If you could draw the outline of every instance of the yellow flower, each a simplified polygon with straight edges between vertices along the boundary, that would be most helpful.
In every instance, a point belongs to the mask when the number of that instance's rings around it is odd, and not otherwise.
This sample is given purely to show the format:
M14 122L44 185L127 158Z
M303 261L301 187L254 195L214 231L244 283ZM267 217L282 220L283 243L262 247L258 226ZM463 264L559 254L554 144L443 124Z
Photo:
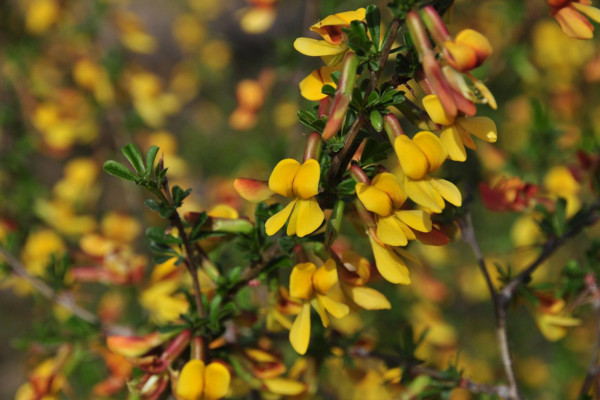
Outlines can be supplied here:
M330 74L339 68L324 66L319 69L315 70L301 81L299 85L300 87L301 95L308 100L314 101L318 101L326 97L328 95L322 94L322 87L327 84L336 87L336 85L331 78Z
M347 315L350 310L348 306L342 302L343 296L339 284L336 264L333 259L329 259L323 265L318 268L311 262L297 264L293 269L290 278L290 293L291 297L303 300L302 308L295 320L290 331L289 338L293 348L300 354L306 354L310 338L310 309L311 305L316 309L325 328L329 325L328 312L336 318L341 318Z
M26 15L26 25L27 31L33 34L41 34L47 31L51 26L55 24L60 16L60 5L58 0L33 0L28 5Z
M459 207L462 203L462 198L459 190L454 184L447 180L431 177L427 175L436 171L444 162L448 153L439 138L431 132L423 131L418 133L411 139L404 135L397 136L394 142L394 148L401 165L403 186L407 196L416 203L436 213L440 212L445 206L445 200ZM417 229L423 232L428 232L432 229L427 230Z
M545 189L552 195L566 200L566 211L567 217L572 217L581 207L581 201L579 198L580 185L574 177L570 170L565 166L555 166L546 173L543 183Z
M475 151L476 145L469 134L472 134L485 141L492 143L496 142L497 138L497 129L494 121L487 117L459 117L453 118L448 115L444 109L439 99L436 95L427 95L423 100L424 107L433 122L442 126L440 137L442 143L448 152L448 158L455 161L466 161L466 153L465 146Z
M374 177L371 185L359 182L356 186L357 196L366 209L375 214L376 230L377 239L384 244L391 246L405 246L409 240L414 240L415 236L411 229L415 229L424 232L429 232L432 228L430 216L422 210L409 210L401 209L407 197L395 176L390 173L381 173Z
M286 197L295 199L282 210L267 220L265 226L267 235L273 235L282 228L288 219L287 234L292 235L297 234L300 238L313 232L320 226L324 219L324 214L315 198L318 193L320 174L320 165L315 159L309 159L301 165L298 161L291 159L284 159L276 165L269 179L269 189L274 192Z
M564 34L571 38L582 39L589 39L593 38L594 26L589 22L588 18L600 24L600 9L593 7L590 0L546 0L551 8L551 14L558 22Z
M492 48L490 43L486 37L480 33L471 29L465 29L457 34L455 39L446 41L444 45L446 52L448 63L458 71L465 72L480 66L492 53Z
M537 296L540 300L540 304L535 311L535 320L538 327L545 338L550 341L558 341L567 335L569 327L577 326L581 324L581 320L571 317L565 309L565 303L563 299L558 299L546 294L538 293Z
M344 35L341 29L348 27L353 20L364 20L365 16L365 8L357 9L359 10L340 13L332 15L313 25L310 29L322 36L323 40L319 40L307 38L297 38L294 43L294 48L301 53L308 56L320 56L327 65L332 66L340 62L348 49L348 47L344 40Z
M346 298L357 306L367 310L391 309L391 305L385 296L377 290L364 286L369 281L371 273L371 268L367 259L352 251L346 251L342 256L343 267L337 269L340 276L340 286Z
M175 392L177 400L216 400L226 396L229 388L231 377L228 369L222 364L217 362L213 362L207 365L201 360L191 360L185 364L178 379Z
M377 269L383 278L392 283L399 284L403 284L407 285L411 283L408 267L404 261L400 256L401 250L378 242L373 236L372 234L368 233L371 246Z

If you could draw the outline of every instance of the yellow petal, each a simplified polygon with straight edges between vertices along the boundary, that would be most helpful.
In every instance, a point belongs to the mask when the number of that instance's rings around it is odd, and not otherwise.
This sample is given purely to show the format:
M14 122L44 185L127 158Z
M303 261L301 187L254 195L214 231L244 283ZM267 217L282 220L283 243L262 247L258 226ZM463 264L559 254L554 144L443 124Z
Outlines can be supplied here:
M588 5L578 2L571 2L570 5L597 23L600 23L600 9L597 8L590 5Z
M385 172L386 173L381 173L373 178L372 185L388 194L388 195L392 201L392 206L394 209L399 208L403 205L407 197L398 180L395 175Z
M593 38L593 34L594 28L587 18L574 8L568 7L562 7L553 15L559 24L564 34L572 38L583 39L589 39Z
M296 396L300 394L305 391L306 387L305 383L298 382L294 380L285 378L272 378L270 379L263 379L262 382L265 386L269 392L280 395L285 396Z
M475 150L477 149L477 147L471 136L471 134L462 126L457 122L454 126L457 130L464 145L466 147L470 149Z
M205 381L205 365L203 361L199 360L191 360L185 364L179 376L177 383L176 392L178 399L185 400L203 400L203 392Z
M456 35L455 42L457 43L466 45L474 49L478 53L478 58L483 59L487 57L492 54L493 50L491 45L489 41L485 36L478 32L472 29L465 29L460 32Z
M299 86L302 96L308 100L314 101L318 101L328 96L322 93L323 82L319 70L314 70L300 82Z
M462 206L462 196L460 192L456 186L452 183L446 180L434 178L432 178L429 182L434 189L447 201L452 204L458 207Z
M448 41L443 45L450 55L448 58L448 62L455 68L459 71L463 72L468 71L474 68L477 64L477 55L476 51L472 48L464 44L455 43L451 41Z
M300 163L293 159L283 159L275 167L269 179L269 189L274 192L287 197L294 197L292 187L296 174L300 167Z
M273 24L277 15L275 8L269 7L251 7L244 11L240 19L240 27L244 32L252 34L259 34L268 30Z
M318 162L313 159L309 159L302 164L297 171L292 185L294 195L302 199L308 199L318 194L318 189L320 177L320 167Z
M429 167L428 159L418 145L405 135L399 135L394 142L394 148L399 161L405 175L412 179L418 180L423 178L428 171Z
M447 115L439 99L436 95L427 95L422 100L425 110L431 119L434 123L447 126L453 124L455 119L448 115Z
M346 47L341 45L337 45L331 44L323 40L318 40L307 38L300 37L296 39L293 44L295 49L299 52L305 55L310 56L333 56L345 51Z
M458 121L461 127L462 127L468 132L487 142L492 143L496 142L497 138L497 130L495 122L491 119L487 117L479 116L481 117L462 118Z
M205 381L204 394L204 400L216 400L224 397L228 394L231 377L228 369L223 364L216 362L211 362L206 368L204 372Z
M392 283L403 284L409 284L411 282L408 269L405 263L391 248L384 247L377 243L374 239L369 236L369 238L372 248L377 268L383 278Z
M295 320L290 331L289 338L291 344L295 351L302 355L306 353L310 338L310 329L311 325L310 318L310 303L305 302L300 313Z
M388 245L393 246L405 246L408 242L406 236L403 232L402 228L399 221L392 215L386 217L382 217L378 218L377 223L377 229L376 234L378 239L382 242Z
M440 137L442 143L446 149L448 153L448 158L452 160L462 162L466 160L466 150L458 130L455 126L450 126L442 131Z
M383 294L376 290L371 288L359 286L353 286L349 288L349 292L352 299L357 305L364 309L369 310L373 310L390 309L391 305L387 299Z
M432 228L431 216L422 210L402 210L395 212L395 218L397 218L405 224L412 228L422 232L430 232Z
M336 88L336 85L331 78L331 73L339 68L324 66L319 69L314 71L300 82L299 86L301 91L301 95L305 98L312 101L318 101L328 96L322 93L322 87L326 84L330 85Z
M315 289L318 293L325 295L331 287L335 285L338 281L338 277L336 265L335 261L332 259L328 259L323 265L318 268L312 277L312 281Z
M293 210L290 216L287 227L286 234L289 236L295 235L297 231L297 227L299 212L299 205L302 200L295 200L296 205Z
M366 9L364 8L360 8L354 11L349 11L335 14L335 15L343 20L345 20L348 25L351 21L358 20L364 20L366 16Z
M387 193L374 186L363 183L357 183L356 188L357 196L366 209L381 216L389 216L392 212L392 200Z
M271 236L278 232L285 224L293 210L295 205L297 201L295 200L290 202L286 207L268 219L265 224L265 228L267 235Z
M296 233L299 237L303 237L316 231L324 220L324 214L315 198L311 198L307 200L298 200L298 213Z
M313 263L300 263L295 266L292 271L290 277L290 296L296 298L308 300L311 297L313 289L312 278L317 268Z
M442 197L425 181L417 181L407 180L405 183L405 188L408 196L416 203L430 210L435 213L440 213L445 205Z
M317 294L317 298L318 298L322 306L332 315L336 318L342 318L349 314L350 309L347 305L341 302L335 300L331 298L326 295Z
M448 155L447 151L438 137L431 132L425 131L421 131L414 136L413 141L422 151L427 158L429 166L428 172L433 172L441 167Z
M324 327L327 328L329 325L330 320L324 307L319 296L315 297L312 301L311 299L311 304L318 314Z

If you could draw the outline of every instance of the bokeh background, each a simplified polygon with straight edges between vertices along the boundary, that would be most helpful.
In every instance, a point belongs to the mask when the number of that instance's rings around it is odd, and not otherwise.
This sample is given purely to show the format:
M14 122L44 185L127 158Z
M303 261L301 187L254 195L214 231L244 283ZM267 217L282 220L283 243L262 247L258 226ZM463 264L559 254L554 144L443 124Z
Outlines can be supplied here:
M265 1L219 0L140 1L136 0L7 0L0 3L0 241L14 231L17 243L52 247L49 240L31 238L35 232L52 231L64 246L76 246L82 234L110 225L105 219L114 212L134 218L140 232L152 222L152 216L142 206L142 193L101 172L102 162L118 156L120 146L133 141L143 148L159 144L173 180L194 189L185 209L202 210L224 202L248 213L249 209L232 190L232 178L239 176L266 178L278 159L301 156L307 130L297 121L296 110L308 103L299 96L298 83L319 63L296 52L291 45L297 36L310 36L308 26L327 15L368 5L360 0L278 0ZM476 193L477 181L515 175L565 199L572 214L587 195L569 171L578 149L595 150L600 134L600 49L598 39L581 41L564 37L543 0L457 0L448 24L453 34L467 27L483 32L491 41L495 54L474 74L485 82L497 98L498 111L481 108L479 114L491 116L498 124L499 140L494 146L482 142L476 156L450 170L464 191ZM484 282L467 247L459 242L442 248L414 245L424 265L412 271L415 283L409 287L380 286L393 302L393 311L371 312L363 318L383 343L409 320L417 332L429 328L427 339L418 353L442 369L455 360L476 381L493 383L502 379L495 343L491 303ZM536 309L525 302L511 311L509 328L518 374L526 392L539 399L572 399L585 373L593 337L590 311L584 308L576 315L584 321L558 342L551 342L535 327ZM53 331L46 315L59 312L45 301L33 298L6 277L0 284L0 398L11 398L26 376L31 345L44 326ZM474 224L490 266L517 270L531 261L541 237L532 213L495 213L484 208L477 197L472 204ZM557 282L566 264L579 261L591 238L585 237L562 250L535 275L536 282ZM143 235L135 234L130 241L137 254L149 254ZM360 322L346 321L338 329L352 333ZM20 254L24 260L36 258L24 247ZM90 368L91 383L102 368ZM79 387L75 386L75 398L83 398ZM470 398L457 390L455 398Z

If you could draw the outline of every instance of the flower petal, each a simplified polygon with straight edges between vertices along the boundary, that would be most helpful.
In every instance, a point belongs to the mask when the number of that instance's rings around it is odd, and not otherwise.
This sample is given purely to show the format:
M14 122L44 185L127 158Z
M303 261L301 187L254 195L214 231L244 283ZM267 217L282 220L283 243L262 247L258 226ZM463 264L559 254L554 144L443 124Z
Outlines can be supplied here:
M310 329L311 325L310 316L310 302L305 302L300 313L296 318L290 331L289 338L291 344L295 351L302 355L306 353L310 338Z
M389 216L392 212L392 200L387 193L374 186L363 183L358 183L356 186L356 192L359 199L366 209L381 216Z
M352 301L362 308L368 310L373 310L390 309L391 305L387 299L383 294L376 290L371 288L359 286L352 286L348 288Z
M497 142L497 130L495 122L491 118L480 116L479 117L463 118L459 119L458 123L468 132L487 142L492 143Z
M423 98L422 102L426 112L434 123L446 126L453 124L455 119L448 115L445 111L437 95L428 95Z
M299 237L303 237L316 231L324 220L324 214L315 198L311 198L307 200L298 200L298 213L296 233Z
M596 7L578 2L571 2L570 5L597 23L600 23L600 9Z
M421 232L429 232L432 228L432 224L430 215L422 210L401 210L396 212L395 213L395 217L410 227L417 230Z
M377 223L377 229L376 234L378 239L382 242L388 245L393 246L405 246L408 242L406 236L403 231L399 221L392 215L386 217L382 217L378 218Z
M318 101L328 96L322 93L322 88L324 84L319 70L314 70L300 82L299 86L302 96L308 100L314 101Z
M446 180L442 179L432 178L429 182L434 189L447 201L452 204L458 207L462 206L462 196L460 192L456 186L452 183Z
M320 177L320 167L317 161L313 159L309 159L303 163L297 171L292 186L294 195L302 199L308 199L318 194L318 190Z
M273 193L269 188L267 182L248 178L236 178L233 184L235 189L240 196L246 200L252 202L260 202L265 200L269 198Z
M405 135L399 135L394 142L394 148L403 171L409 178L417 180L422 179L428 171L429 167L428 159L418 145Z
M440 137L442 143L446 149L448 153L448 158L452 160L462 162L466 160L466 150L460 135L456 126L450 126L442 130Z
M347 305L341 302L335 300L325 295L316 294L319 301L324 308L326 310L333 316L336 318L342 318L349 314L350 309Z
M274 394L285 396L296 396L300 394L306 390L306 384L291 379L283 378L272 378L270 379L263 379L262 382L268 391Z
M275 167L269 179L268 185L270 190L286 197L294 197L292 186L297 172L300 167L300 163L293 159L283 159Z
M405 183L405 188L408 195L414 202L430 210L435 213L440 213L445 206L443 199L431 186L427 181L417 181L407 180Z
M312 278L317 268L313 263L307 262L309 263L301 263L296 265L293 269L290 276L290 296L296 298L308 300L311 297L313 290Z
M228 369L223 364L216 362L211 362L206 368L204 372L205 381L204 386L204 395L203 400L216 400L224 397L228 394L231 377Z
M431 132L425 131L421 131L414 136L413 141L422 151L427 158L429 166L428 172L433 172L440 168L448 156L448 153L441 141L436 135Z
M390 248L384 247L379 244L370 236L369 237L377 268L382 277L391 283L404 284L410 284L411 282L408 269L403 260Z
M333 259L328 259L324 264L317 269L312 277L312 282L316 291L321 294L325 295L329 290L333 286L338 282L338 277L336 264Z
M388 195L392 201L392 208L400 208L404 203L407 197L406 193L402 188L400 182L396 176L387 172L378 174L372 181L372 185L388 194Z
M297 231L297 226L299 211L300 200L296 200L294 201L296 205L293 210L289 218L288 225L287 224L286 234L289 236L295 235Z
M265 228L267 235L271 236L278 232L285 224L293 210L295 205L297 201L295 200L290 202L286 207L268 219L265 224Z
M205 365L203 361L199 360L191 360L186 363L181 371L177 382L176 393L178 398L184 400L201 400L202 398L205 381Z
M300 37L296 39L293 44L295 49L299 52L305 55L310 56L331 56L336 55L346 50L346 46L331 44L323 40L318 40L307 38Z

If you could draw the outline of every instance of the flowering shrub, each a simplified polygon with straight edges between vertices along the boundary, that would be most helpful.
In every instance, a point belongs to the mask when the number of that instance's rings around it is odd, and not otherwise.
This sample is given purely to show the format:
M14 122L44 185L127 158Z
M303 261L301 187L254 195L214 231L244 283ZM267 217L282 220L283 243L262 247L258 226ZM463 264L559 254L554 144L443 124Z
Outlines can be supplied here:
M148 22L134 4L99 0L88 3L35 0L0 6L10 23L1 30L12 40L3 45L2 115L0 178L7 196L0 203L0 286L37 300L41 312L30 330L17 344L29 353L32 364L14 399L103 398L214 400L223 398L458 399L483 398L598 398L600 325L599 173L597 95L584 88L600 81L600 53L591 41L598 10L588 1L540 1L534 10L508 2L477 2L476 13L520 15L518 23L507 17L461 30L445 23L453 11L469 20L469 11L450 0L393 0L385 7L364 4L317 18L309 29L313 37L279 38L284 54L249 70L253 76L235 80L234 69L247 66L235 42L275 35L289 1L250 0L238 13L225 12L232 5L210 0L178 3L168 44L152 32L153 21L160 25L162 8L150 7ZM175 46L181 58L166 75L160 71L169 44ZM218 38L220 24L236 20L236 39ZM324 64L311 71L304 56L320 57ZM562 370L580 354L587 356L567 373ZM535 20L542 9L559 23ZM545 353L557 347L561 352L555 364ZM225 166L234 179L215 178ZM322 8L306 1L305 13ZM501 32L513 23L513 39Z

